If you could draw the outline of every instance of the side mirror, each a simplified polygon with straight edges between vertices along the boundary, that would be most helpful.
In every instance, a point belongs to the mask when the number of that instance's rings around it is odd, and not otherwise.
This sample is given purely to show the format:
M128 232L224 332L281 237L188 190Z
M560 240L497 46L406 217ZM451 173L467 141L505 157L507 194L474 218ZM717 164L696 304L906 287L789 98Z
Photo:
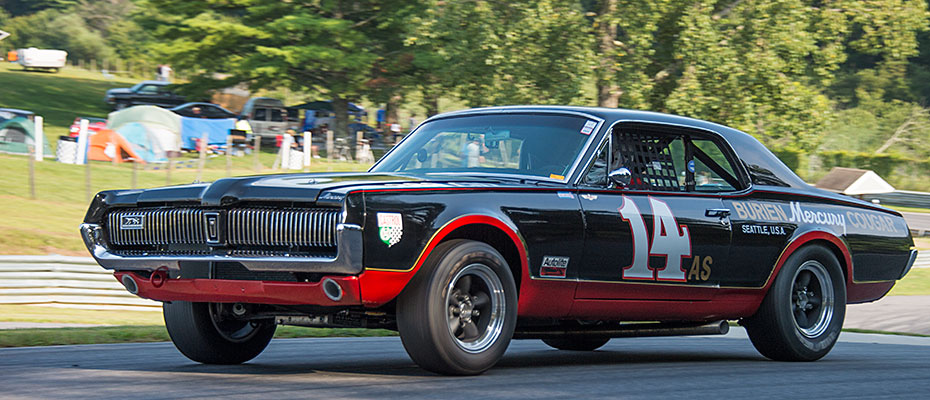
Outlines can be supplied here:
M617 186L617 187L624 188L630 184L632 177L630 170L624 167L622 167L609 173L608 175L610 182Z

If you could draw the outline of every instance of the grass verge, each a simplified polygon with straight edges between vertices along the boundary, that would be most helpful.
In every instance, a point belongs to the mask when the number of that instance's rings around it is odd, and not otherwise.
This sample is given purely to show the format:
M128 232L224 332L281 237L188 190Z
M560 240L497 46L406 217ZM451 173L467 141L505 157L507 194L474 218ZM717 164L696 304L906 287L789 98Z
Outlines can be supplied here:
M122 343L161 342L170 340L165 326L124 326L81 328L17 329L7 330L0 330L0 348L16 347L91 344ZM312 328L285 326L279 326L274 338L331 337L368 337L393 336L397 334L390 330L350 328Z
M896 283L892 290L887 294L891 296L924 295L930 295L930 269L926 268L914 268L902 279Z
M92 310L65 308L24 305L0 305L0 322L64 323L111 325L130 325L137 326L164 325L161 308L155 308L151 311L98 310Z
M87 256L87 252L78 234L78 228L87 209L84 165L71 165L48 161L35 164L36 200L29 199L28 162L27 157L7 155L0 156L0 192L0 210L4 216L0 220L0 254L55 254ZM132 187L132 165L115 165L103 162L91 162L91 193L109 189L126 189ZM343 162L332 162L314 159L310 172L353 171L367 171L368 165ZM137 170L137 188L157 187L169 184L165 170ZM216 157L208 159L200 181L211 181L226 177L226 162L224 157ZM254 175L253 157L234 157L231 173L232 176ZM197 179L197 169L172 170L170 184L187 184ZM261 153L261 159L264 165L271 165L275 157L274 153ZM195 154L186 155L187 160L196 160ZM274 172L266 169L262 172Z

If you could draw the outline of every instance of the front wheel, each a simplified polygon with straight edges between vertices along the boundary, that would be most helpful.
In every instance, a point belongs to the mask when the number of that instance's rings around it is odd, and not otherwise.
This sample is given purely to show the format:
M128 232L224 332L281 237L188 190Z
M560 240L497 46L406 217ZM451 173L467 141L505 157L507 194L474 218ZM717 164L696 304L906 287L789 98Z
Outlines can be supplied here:
M846 306L846 297L844 276L835 255L823 247L814 245L800 248L788 258L756 314L743 321L754 347L767 358L782 361L812 361L824 357L835 344L842 328Z
M179 351L193 361L208 364L239 364L250 360L257 356L267 347L277 327L273 321L246 321L234 319L224 314L224 303L196 303L175 301L163 303L163 310L166 327L172 341Z
M397 313L398 330L404 346L411 358L423 368L433 372L452 375L472 375L481 373L490 368L503 356L513 335L517 314L516 286L508 265L498 251L484 243L466 240L454 240L440 244L435 248L418 274L398 300Z

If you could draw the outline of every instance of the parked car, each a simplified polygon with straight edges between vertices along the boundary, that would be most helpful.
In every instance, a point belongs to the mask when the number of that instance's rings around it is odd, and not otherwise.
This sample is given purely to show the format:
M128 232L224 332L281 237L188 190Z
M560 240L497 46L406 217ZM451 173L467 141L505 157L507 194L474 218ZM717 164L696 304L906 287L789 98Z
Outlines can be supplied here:
M907 273L917 257L907 225L899 212L809 186L751 135L718 124L665 114L605 108L521 106L467 110L430 117L365 173L298 174L244 177L156 189L104 191L95 196L80 231L91 254L135 295L164 302L165 326L178 349L191 360L228 365L250 360L264 350L278 325L358 327L396 329L410 357L424 369L446 374L476 374L493 367L513 339L540 339L556 349L587 351L597 349L613 337L723 334L732 320L744 325L754 346L769 359L789 361L813 361L829 353L840 334L847 304L876 301Z
M181 116L195 118L218 119L236 118L236 114L216 104L200 102L193 102L191 103L186 103L170 109L173 112Z
M102 118L86 117L77 117L74 121L70 127L70 131L69 135L72 137L76 137L79 136L80 126L80 121L84 119L88 120L88 133L95 134L101 130L107 128L107 120Z
M68 53L62 50L29 48L18 49L17 54L17 61L25 70L40 70L56 72L60 69L65 67Z
M172 86L169 82L155 81L143 81L129 88L121 88L111 89L106 92L104 100L115 110L119 110L136 105L154 105L162 107L172 107L186 103L185 97L177 94L172 91Z
M248 99L239 116L247 119L254 134L272 140L278 135L284 134L287 129L290 128L292 123L288 121L288 113L282 101L277 99L265 97L258 97Z

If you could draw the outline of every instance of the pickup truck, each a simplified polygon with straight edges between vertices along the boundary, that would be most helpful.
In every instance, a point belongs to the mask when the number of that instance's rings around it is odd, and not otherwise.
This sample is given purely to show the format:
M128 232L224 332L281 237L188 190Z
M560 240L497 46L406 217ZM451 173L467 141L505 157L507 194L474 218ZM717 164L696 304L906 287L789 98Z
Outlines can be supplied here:
M136 105L154 105L162 107L172 107L183 104L187 102L186 98L171 91L172 87L170 83L159 81L143 81L129 88L121 88L111 89L106 92L104 100L115 110L119 110Z

